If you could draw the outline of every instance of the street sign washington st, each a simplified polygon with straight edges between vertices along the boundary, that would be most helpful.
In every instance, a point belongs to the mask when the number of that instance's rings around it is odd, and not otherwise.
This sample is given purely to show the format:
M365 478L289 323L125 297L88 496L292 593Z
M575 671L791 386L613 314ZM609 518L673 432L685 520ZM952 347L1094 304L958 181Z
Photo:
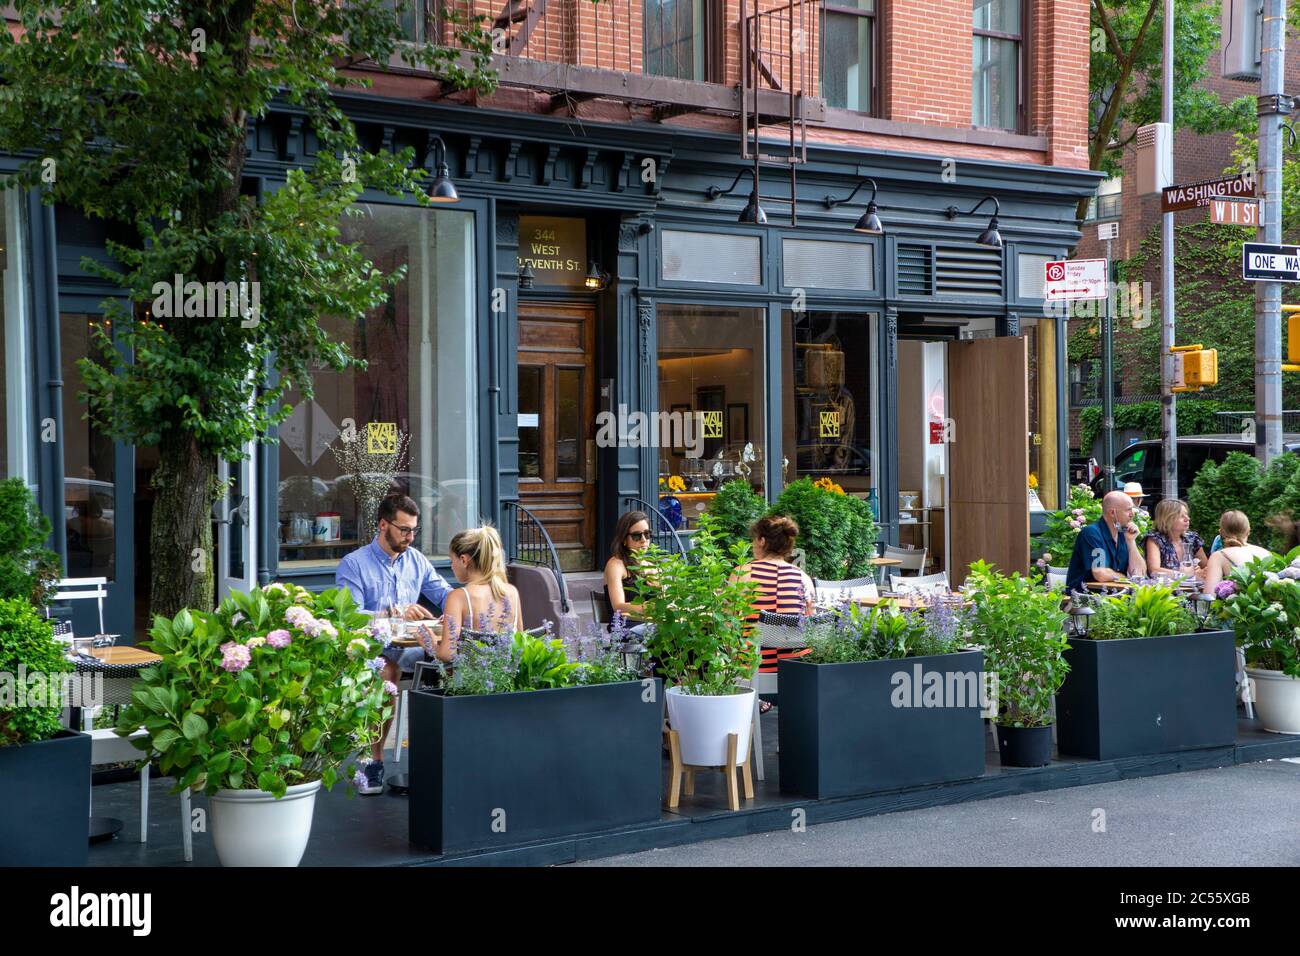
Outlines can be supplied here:
M1292 245L1276 245L1260 243L1243 243L1242 260L1243 279L1254 281L1267 281L1300 282L1300 246Z
M1162 213L1191 209L1208 205L1213 197L1232 198L1252 196L1255 194L1255 177L1250 175L1241 175L1232 177L1167 187L1162 192Z

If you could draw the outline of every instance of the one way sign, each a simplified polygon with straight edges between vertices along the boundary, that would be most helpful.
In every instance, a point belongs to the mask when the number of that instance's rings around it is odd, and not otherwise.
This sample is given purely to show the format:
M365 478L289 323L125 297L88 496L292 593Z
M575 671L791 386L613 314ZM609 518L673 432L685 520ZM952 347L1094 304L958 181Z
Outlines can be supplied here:
M1254 281L1271 281L1300 282L1300 246L1290 245L1276 245L1257 243L1243 243L1242 266L1244 279Z

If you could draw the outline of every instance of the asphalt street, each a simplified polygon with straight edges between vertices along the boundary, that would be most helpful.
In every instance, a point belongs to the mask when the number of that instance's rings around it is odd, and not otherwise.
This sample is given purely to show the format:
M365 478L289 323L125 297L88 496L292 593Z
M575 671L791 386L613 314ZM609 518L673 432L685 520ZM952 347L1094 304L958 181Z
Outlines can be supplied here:
M1300 866L1300 759L1280 760L1007 797L812 826L801 832L773 832L637 853L576 864L587 866L1005 866Z

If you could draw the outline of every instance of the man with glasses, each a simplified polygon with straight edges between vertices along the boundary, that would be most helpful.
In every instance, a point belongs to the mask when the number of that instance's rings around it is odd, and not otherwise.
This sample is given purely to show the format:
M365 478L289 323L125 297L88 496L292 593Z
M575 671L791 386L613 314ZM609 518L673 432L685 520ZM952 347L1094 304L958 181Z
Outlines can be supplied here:
M418 602L421 594L441 609L452 589L420 550L411 546L419 529L419 507L409 496L394 494L383 499L378 508L378 532L373 541L342 558L336 572L336 586L348 588L362 611L372 616L386 616L396 608L407 621L431 620L436 617ZM396 685L402 672L426 657L423 649L392 646L384 648L382 678ZM382 793L384 788L383 745L393 721L390 717L384 725L382 734L372 747L372 758L365 767L365 785L357 787L359 793L368 795Z

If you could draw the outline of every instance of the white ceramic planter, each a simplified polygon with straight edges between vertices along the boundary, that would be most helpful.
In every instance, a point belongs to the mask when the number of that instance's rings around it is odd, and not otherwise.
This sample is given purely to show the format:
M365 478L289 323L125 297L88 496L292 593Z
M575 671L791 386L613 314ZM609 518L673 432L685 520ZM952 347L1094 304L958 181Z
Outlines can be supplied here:
M1253 668L1246 668L1246 674L1252 682L1256 714L1267 731L1284 734L1300 735L1300 679L1288 677L1279 671Z
M700 766L720 766L725 764L728 734L738 734L737 763L743 763L749 750L755 691L749 688L737 688L737 693L724 696L699 696L682 693L680 687L672 687L665 692L670 724L679 734L684 764Z
M284 797L278 800L269 792L258 790L220 790L208 799L211 831L218 856L223 866L294 867L300 863L310 837L316 796L321 785L319 780L289 787Z

